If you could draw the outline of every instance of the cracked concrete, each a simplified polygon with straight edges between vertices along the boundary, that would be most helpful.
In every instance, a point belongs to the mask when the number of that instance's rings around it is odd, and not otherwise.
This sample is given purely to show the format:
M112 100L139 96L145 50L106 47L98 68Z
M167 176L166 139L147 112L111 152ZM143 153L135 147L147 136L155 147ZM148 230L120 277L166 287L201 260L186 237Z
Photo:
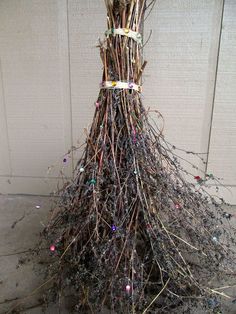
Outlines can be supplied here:
M30 249L35 248L39 239L39 233L43 230L43 226L47 223L49 210L53 203L53 199L49 197L31 196L17 196L1 195L0 198L0 313L12 313L35 314L45 313L50 314L59 313L66 314L70 312L65 309L60 312L56 305L52 305L43 312L43 308L40 304L41 302L40 298L42 290L34 291L46 281L43 275L43 270L45 266L36 259L32 260L31 255L27 253ZM236 314L236 302L234 303L230 300L224 302L224 310L223 314ZM236 287L226 290L236 300ZM235 275L225 284L236 284L236 277ZM192 313L199 314L204 313L195 309ZM17 313L12 310L17 304ZM235 207L232 207L232 213L235 213ZM31 296L32 292L37 292Z

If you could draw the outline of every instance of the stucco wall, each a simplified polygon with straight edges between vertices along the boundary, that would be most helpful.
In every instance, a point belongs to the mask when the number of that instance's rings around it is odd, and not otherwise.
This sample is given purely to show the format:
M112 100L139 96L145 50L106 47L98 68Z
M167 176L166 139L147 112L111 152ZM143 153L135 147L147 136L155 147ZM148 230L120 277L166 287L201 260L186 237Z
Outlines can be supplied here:
M94 102L98 93L102 70L98 49L96 47L98 37L102 37L106 28L106 19L105 8L102 0L0 0L0 193L47 194L55 189L64 155L72 145L77 146L84 138L84 129L90 125L94 109ZM144 75L144 86L143 99L145 106L160 110L165 119L165 132L167 140L181 148L203 153L207 165L194 160L204 172L224 178L222 182L231 192L223 188L221 194L232 203L236 204L236 167L234 167L236 151L236 0L159 0L146 22L145 32L147 37L152 30L151 37L144 49L144 57L148 62ZM73 162L70 158L62 170L70 177ZM53 165L52 171L47 175L47 168ZM74 162L78 157L78 152L73 156Z

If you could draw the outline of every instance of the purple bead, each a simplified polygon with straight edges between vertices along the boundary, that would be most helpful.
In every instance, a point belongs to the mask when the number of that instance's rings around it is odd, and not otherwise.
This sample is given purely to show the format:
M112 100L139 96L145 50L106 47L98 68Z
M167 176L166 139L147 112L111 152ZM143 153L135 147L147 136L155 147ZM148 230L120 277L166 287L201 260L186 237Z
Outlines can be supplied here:
M117 230L116 226L114 225L113 224L111 228L113 232Z
M134 84L132 83L128 83L128 86L131 90L134 86Z
M67 161L66 157L65 159L64 157L63 162L66 163Z

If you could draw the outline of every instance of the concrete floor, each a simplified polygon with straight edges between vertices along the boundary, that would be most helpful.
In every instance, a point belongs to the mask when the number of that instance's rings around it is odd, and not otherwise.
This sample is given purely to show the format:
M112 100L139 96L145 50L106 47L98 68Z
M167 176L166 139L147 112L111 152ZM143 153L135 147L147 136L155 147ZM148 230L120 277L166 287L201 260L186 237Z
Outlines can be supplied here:
M50 314L59 313L57 306L51 306L44 312L39 300L41 291L39 291L31 297L27 297L38 287L45 282L43 275L43 269L45 266L39 264L39 260L33 260L27 252L30 248L35 248L36 244L39 239L39 233L43 230L43 226L47 223L49 210L53 204L53 200L49 197L31 196L7 196L0 195L0 313L13 313L36 314L45 313ZM236 314L236 304L229 300L224 303L224 314ZM231 288L226 291L236 300L236 288ZM236 277L230 279L231 284L236 284ZM69 313L66 309L60 313L65 314ZM195 310L190 314L195 313L200 314L200 311ZM236 213L236 208L232 208L232 212ZM18 304L15 311L12 309Z

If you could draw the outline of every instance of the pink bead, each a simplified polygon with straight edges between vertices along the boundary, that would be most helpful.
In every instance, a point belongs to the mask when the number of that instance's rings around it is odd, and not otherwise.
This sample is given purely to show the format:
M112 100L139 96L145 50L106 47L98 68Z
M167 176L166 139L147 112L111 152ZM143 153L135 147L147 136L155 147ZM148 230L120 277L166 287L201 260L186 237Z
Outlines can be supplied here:
M98 102L95 103L96 108L99 108L100 107L100 103Z
M51 245L50 247L50 251L53 252L57 249L56 248L55 245Z
M175 208L178 209L182 208L181 207L179 204L175 204Z
M130 292L131 288L131 286L130 285L126 285L126 291L129 292Z
M136 130L134 127L132 132L133 138L133 143L136 143Z

